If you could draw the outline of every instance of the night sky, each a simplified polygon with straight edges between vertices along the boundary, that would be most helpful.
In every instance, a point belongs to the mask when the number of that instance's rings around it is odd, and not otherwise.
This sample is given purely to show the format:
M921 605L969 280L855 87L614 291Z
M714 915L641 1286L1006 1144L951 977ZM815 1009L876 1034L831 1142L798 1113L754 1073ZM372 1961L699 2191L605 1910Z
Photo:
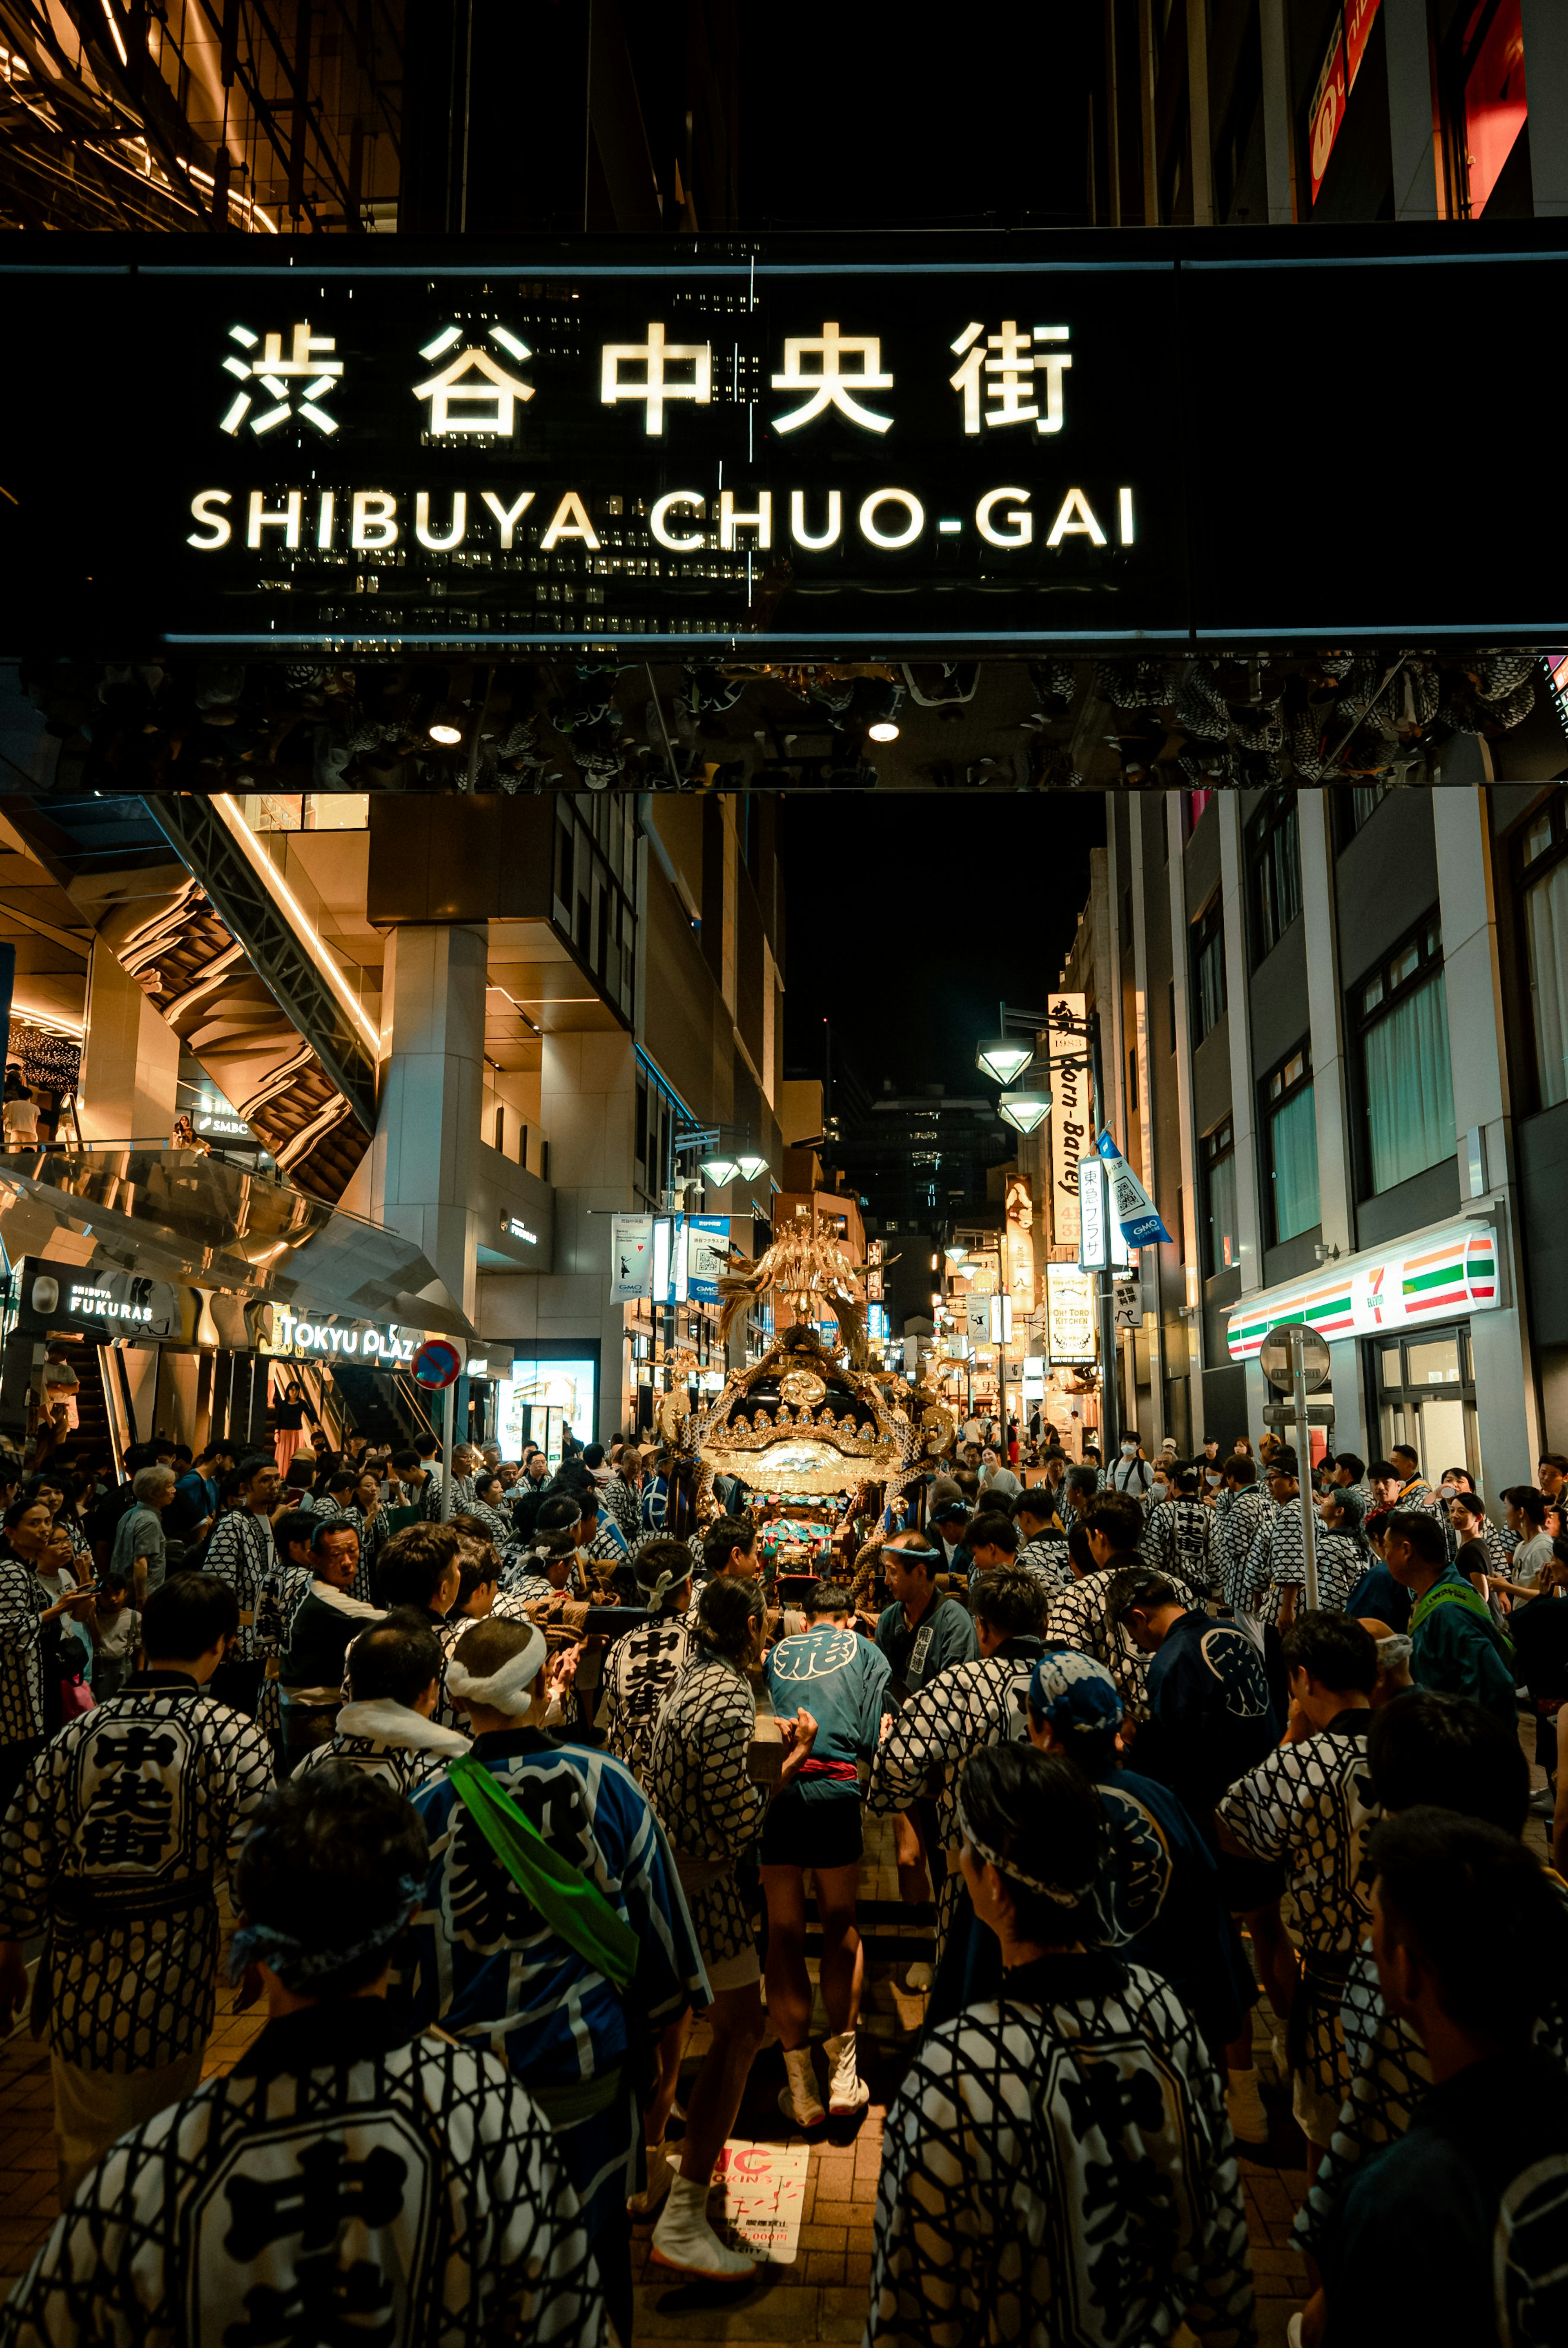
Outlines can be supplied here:
M1090 849L1104 841L1103 803L1099 794L931 793L835 795L830 803L792 793L781 808L786 901L784 1067L790 1076L823 1074L823 1018L831 1014L835 1067L846 1058L874 1093L886 1076L901 1089L935 1082L964 1093L978 1085L974 1045L994 1032L999 1001L1036 1007L1057 979L1088 891Z

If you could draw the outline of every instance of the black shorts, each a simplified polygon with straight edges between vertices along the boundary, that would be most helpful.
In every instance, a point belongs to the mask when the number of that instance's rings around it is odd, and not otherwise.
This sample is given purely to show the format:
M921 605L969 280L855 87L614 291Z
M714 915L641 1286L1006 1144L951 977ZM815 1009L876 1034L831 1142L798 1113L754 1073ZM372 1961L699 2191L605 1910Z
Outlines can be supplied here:
M765 1816L761 1847L761 1863L814 1869L831 1869L857 1863L862 1854L862 1809L857 1787L808 1801L798 1787L790 1787L774 1798Z
M1283 1897L1286 1885L1286 1870L1280 1863L1243 1856L1222 1849L1216 1853L1217 1866L1216 1888L1223 1904L1232 1914L1244 1914L1270 1906Z

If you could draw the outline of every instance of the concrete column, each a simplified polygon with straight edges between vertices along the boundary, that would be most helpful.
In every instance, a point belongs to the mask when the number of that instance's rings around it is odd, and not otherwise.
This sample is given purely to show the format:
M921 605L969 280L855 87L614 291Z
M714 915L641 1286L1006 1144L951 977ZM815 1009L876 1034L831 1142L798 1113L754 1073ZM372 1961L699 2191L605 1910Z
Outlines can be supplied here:
M1238 1241L1242 1291L1246 1292L1263 1286L1262 1247L1258 1200L1256 1111L1249 1021L1250 973L1247 953L1239 792L1225 789L1214 796L1221 849L1221 889L1226 973L1233 1128L1236 1170Z
M1528 130L1534 211L1539 218L1568 215L1568 17L1560 0L1522 0L1522 10L1528 108Z
M85 1140L133 1140L167 1146L176 1114L179 1040L138 983L124 969L109 944L98 938L91 948L78 1115Z
M472 1316L476 1301L476 1215L472 1206L480 1138L487 931L484 925L415 925L395 927L389 937L384 981L384 1031L390 1038L372 1161L372 1215L417 1242L464 1313Z
M1321 1225L1323 1243L1346 1254L1353 1251L1353 1200L1347 1098L1347 1075L1337 970L1336 898L1327 792L1305 788L1296 794Z
M1542 1441L1524 1306L1524 1262L1514 1179L1512 1120L1506 1058L1487 791L1460 786L1430 792L1438 866L1450 1051L1462 1211L1494 1221L1499 1238L1501 1308L1475 1314L1471 1321L1484 1491L1532 1481ZM1469 1136L1480 1133L1482 1187L1471 1191Z
M1131 1045L1137 1056L1138 1106L1135 1118L1130 1117L1130 1131L1135 1126L1138 1140L1137 1155L1143 1184L1158 1206L1149 1043L1150 1007L1148 980L1147 911L1145 898L1144 808L1141 793L1128 795L1135 1030ZM1164 1358L1159 1251L1157 1247L1141 1252L1143 1303L1143 1330L1148 1354L1150 1399L1145 1423L1139 1422L1146 1447L1158 1445L1167 1432L1164 1416Z
M1197 1172L1192 1089L1192 1034L1189 998L1191 931L1186 909L1181 791L1166 794L1170 923L1175 1008L1177 1104L1182 1189L1182 1226L1186 1253L1181 1267L1183 1292L1181 1303L1187 1339L1190 1409L1194 1447L1201 1449L1204 1429L1204 1356Z
M1296 794L1322 1241L1344 1255L1354 1251L1354 1211L1347 1066L1338 970L1333 848L1327 792L1305 788ZM1330 1346L1332 1391L1336 1412L1333 1437L1336 1448L1368 1457L1358 1342L1349 1340Z
M1292 158L1292 118L1285 0L1259 0L1267 223L1271 227L1292 223L1295 217Z
M1256 1100L1250 1033L1250 971L1247 949L1240 792L1224 789L1216 794L1215 804L1220 830L1222 908L1225 954L1233 1128L1236 1179L1238 1241L1242 1292L1245 1293L1263 1286L1262 1241L1258 1190ZM1247 1421L1255 1444L1262 1428L1261 1410L1272 1395L1256 1361L1246 1364Z
M637 1064L631 1037L616 1031L546 1035L543 1045L541 1098L543 1122L550 1138L550 1169L556 1215L553 1272L534 1281L538 1293L537 1334L540 1340L594 1341L600 1349L599 1434L606 1441L625 1418L622 1381L626 1355L624 1307L610 1301L610 1210L624 1210L641 1203L632 1187Z
M1385 0L1382 8L1389 76L1390 141L1395 215L1399 221L1435 220L1440 217L1438 168L1433 132L1433 101L1427 0Z

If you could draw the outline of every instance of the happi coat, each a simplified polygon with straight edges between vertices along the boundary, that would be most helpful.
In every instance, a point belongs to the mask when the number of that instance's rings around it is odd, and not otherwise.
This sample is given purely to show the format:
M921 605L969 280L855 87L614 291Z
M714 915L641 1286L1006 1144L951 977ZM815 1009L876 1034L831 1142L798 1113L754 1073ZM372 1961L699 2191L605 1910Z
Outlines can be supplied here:
M507 2340L602 2348L606 2323L589 2231L548 2125L502 2062L487 2050L414 2038L384 1999L343 1998L271 2022L234 2067L121 2139L81 2187L0 2318L1 2348L487 2348Z
M1102 1952L1049 1955L1006 1975L1000 1998L974 2004L926 2036L886 2116L866 2348L1139 2348L1171 2338L1184 2318L1208 2348L1243 2348L1255 2338L1243 2195L1219 2076L1187 2011L1160 1978Z
M63 2060L88 2069L123 2072L165 2066L203 2046L215 2015L219 1933L215 1878L237 1855L257 1807L273 1783L272 1752L258 1725L210 1698L188 1674L168 1672L136 1674L118 1694L67 1725L33 1765L5 1820L0 1873L0 1939L46 1938L34 1999L36 2018L47 2017L51 2047Z

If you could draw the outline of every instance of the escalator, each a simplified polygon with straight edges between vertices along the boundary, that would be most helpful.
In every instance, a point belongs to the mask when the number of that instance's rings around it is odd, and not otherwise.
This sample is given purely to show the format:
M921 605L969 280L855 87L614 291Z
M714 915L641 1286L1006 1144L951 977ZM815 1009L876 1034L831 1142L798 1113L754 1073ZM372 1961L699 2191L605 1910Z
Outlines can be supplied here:
M156 799L6 798L0 812L146 994L294 1186L332 1202L340 1199L369 1147L375 1122L376 1064L369 1046L308 951L265 871L241 853L210 802L169 794Z

